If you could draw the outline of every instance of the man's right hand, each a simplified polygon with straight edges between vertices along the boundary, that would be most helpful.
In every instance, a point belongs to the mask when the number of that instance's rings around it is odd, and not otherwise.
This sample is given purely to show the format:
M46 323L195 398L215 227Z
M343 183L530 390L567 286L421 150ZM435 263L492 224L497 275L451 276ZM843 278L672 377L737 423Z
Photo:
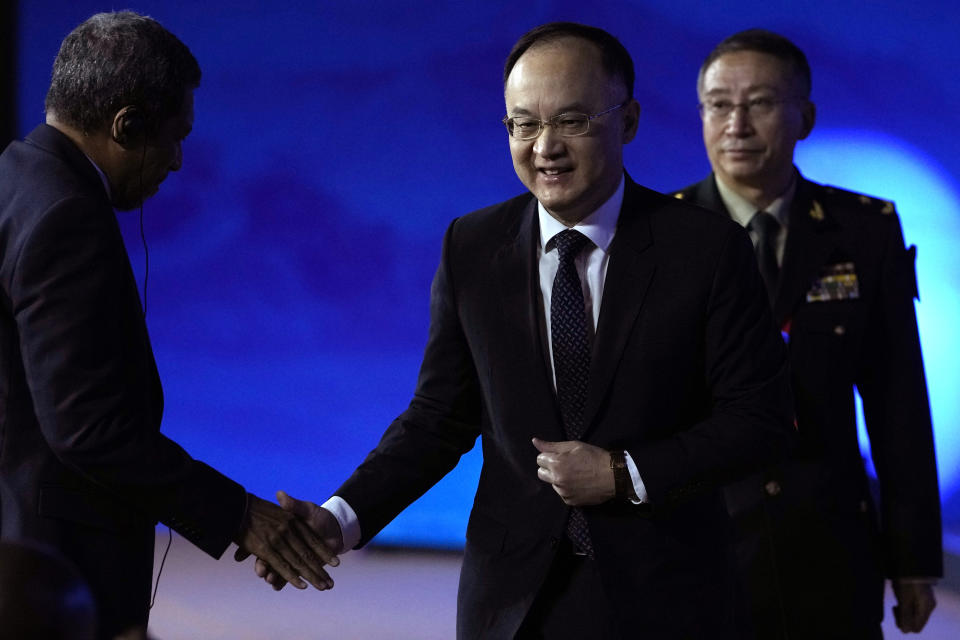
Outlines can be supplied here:
M278 501L285 511L295 516L301 521L307 524L314 533L319 536L324 545L334 553L341 553L343 545L343 539L339 523L331 512L311 502L294 499L282 491L277 491L277 497ZM278 591L290 580L270 562L264 558L258 557L255 567L256 573Z
M241 561L252 554L258 557L257 563L266 563L275 573L277 581L289 582L299 589L305 589L307 585L301 580L300 575L321 591L333 587L333 581L323 568L324 563L336 567L339 563L335 549L314 533L316 529L313 524L301 521L296 514L283 509L252 494L248 494L248 506L244 524L235 541L239 548L234 557Z

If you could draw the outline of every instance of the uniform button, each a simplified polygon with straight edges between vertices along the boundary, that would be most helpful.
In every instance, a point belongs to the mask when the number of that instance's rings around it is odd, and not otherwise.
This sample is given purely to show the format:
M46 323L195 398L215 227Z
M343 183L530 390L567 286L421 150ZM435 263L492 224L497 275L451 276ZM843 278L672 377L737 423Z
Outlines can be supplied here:
M550 547L555 548L559 543L559 539L556 537L551 536L549 541Z
M866 500L861 500L859 504L859 508L861 513L866 513L868 510L868 504Z
M778 496L781 492L781 487L779 483L775 481L771 480L764 485L764 489L766 493L770 496Z
M833 330L833 331L836 335L841 336L845 334L845 327L842 325L836 325Z

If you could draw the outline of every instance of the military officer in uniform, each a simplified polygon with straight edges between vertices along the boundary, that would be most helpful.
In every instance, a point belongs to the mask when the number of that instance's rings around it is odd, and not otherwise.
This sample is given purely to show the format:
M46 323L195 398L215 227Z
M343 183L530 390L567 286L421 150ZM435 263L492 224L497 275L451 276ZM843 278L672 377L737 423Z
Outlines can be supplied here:
M748 613L743 623L759 638L881 638L884 578L890 578L898 603L893 609L898 626L905 632L921 630L935 605L932 584L942 573L940 507L930 414L913 301L917 296L914 247L905 249L897 213L891 202L807 181L792 163L795 144L809 135L815 120L809 65L803 52L784 36L753 28L724 39L708 56L699 71L698 88L704 140L713 172L707 178L674 194L677 198L712 209L744 225L752 237L775 318L789 347L799 441L791 460L727 487L725 494L736 533L736 549ZM853 389L861 395L879 487L879 501L874 501L858 444Z

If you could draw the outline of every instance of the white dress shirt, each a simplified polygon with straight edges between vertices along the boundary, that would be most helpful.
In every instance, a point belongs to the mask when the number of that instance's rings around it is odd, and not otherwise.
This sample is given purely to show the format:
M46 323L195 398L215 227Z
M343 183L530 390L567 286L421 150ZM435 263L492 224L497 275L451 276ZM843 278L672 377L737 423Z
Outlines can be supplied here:
M595 333L601 307L602 295L609 259L608 249L614 237L623 199L625 181L622 177L620 183L614 194L595 211L571 228L587 236L592 242L575 259L575 265L582 284L588 330L592 340ZM541 316L548 340L554 389L556 389L556 378L553 369L553 349L551 331L550 309L553 283L559 266L559 256L551 241L553 237L568 227L556 219L538 202L540 241L538 245L538 263L540 287L543 303ZM356 514L347 502L338 496L333 496L321 506L330 510L340 524L344 542L343 551L353 548L361 539L361 531ZM646 502L647 493L635 463L629 454L625 452L627 465L639 502Z
M571 228L588 237L592 242L577 256L574 261L582 287L589 335L594 338L599 317L603 291L609 259L609 247L614 237L623 199L625 181L622 177L615 193L595 211ZM543 305L542 314L549 345L549 354L554 387L556 392L556 376L553 363L553 350L550 313L553 283L559 266L559 254L550 242L556 235L568 228L549 213L539 202L538 211L540 231L540 242L538 248L539 279ZM639 503L647 500L647 492L635 463L629 453L625 452L626 462Z

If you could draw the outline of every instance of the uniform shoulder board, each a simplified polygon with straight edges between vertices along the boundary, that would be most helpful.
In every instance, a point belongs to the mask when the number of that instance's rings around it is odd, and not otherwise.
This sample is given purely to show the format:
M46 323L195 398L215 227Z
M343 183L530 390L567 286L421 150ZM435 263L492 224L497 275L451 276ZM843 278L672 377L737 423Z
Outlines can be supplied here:
M894 202L843 189L833 186L825 186L824 191L831 200L843 206L856 208L867 211L872 211L884 215L889 215L895 212Z

